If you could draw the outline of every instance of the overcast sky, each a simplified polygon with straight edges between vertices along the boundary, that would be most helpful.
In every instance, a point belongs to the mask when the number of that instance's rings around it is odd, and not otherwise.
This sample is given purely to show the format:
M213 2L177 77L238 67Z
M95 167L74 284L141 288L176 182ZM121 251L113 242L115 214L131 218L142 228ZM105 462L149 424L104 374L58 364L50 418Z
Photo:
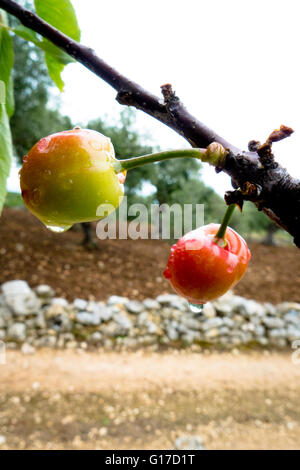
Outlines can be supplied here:
M191 113L236 145L246 149L249 139L264 140L274 128L284 124L293 128L295 132L292 137L274 146L276 157L295 177L299 177L300 159L300 108L299 89L300 79L299 56L300 34L299 22L300 4L298 0L253 0L249 1L227 0L154 0L150 1L132 0L73 0L82 32L82 42L95 49L98 55L125 74L155 94L159 94L161 84L170 82ZM115 91L79 64L73 64L66 67L64 74L65 90L62 96L62 111L70 115L74 121L83 122L96 117L117 117L122 107L115 102ZM166 127L138 111L137 126L143 132L148 132L162 149L183 147L187 145L184 140ZM204 181L221 194L230 187L230 179L224 174L217 175L207 165L203 171ZM9 189L16 189L15 171L9 183Z

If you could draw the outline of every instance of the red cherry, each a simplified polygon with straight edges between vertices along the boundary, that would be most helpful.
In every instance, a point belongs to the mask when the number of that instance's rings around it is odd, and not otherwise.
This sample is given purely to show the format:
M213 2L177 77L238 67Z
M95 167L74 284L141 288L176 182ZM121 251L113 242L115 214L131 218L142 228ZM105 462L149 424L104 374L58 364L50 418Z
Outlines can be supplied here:
M164 272L164 277L169 280L173 288L180 296L185 297L191 304L203 304L221 296L236 284L243 276L245 272L251 256L250 252L244 239L228 226L224 238L227 245L223 247L217 244L215 237L219 228L219 224L209 224L190 232L177 241L172 247L166 268Z

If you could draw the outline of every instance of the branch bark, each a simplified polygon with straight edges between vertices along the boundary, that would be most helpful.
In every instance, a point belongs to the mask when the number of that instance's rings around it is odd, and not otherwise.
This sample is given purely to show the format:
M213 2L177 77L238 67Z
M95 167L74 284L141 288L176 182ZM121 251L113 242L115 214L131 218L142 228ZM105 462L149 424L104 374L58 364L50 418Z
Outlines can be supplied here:
M244 200L251 200L259 210L263 210L272 220L293 236L295 244L300 248L300 181L292 178L286 170L275 161L271 151L272 139L266 142L265 147L259 151L252 143L248 152L239 149L207 127L188 112L169 84L162 85L163 101L113 68L96 55L93 50L73 40L56 29L28 10L11 0L0 0L0 8L19 19L22 24L36 32L53 43L102 79L117 91L116 100L123 105L133 106L158 120L169 127L182 136L194 147L205 147L215 141L221 143L229 152L223 167L215 170L226 172L231 178L233 187L237 189L227 196L227 200L231 202L236 198L239 204Z

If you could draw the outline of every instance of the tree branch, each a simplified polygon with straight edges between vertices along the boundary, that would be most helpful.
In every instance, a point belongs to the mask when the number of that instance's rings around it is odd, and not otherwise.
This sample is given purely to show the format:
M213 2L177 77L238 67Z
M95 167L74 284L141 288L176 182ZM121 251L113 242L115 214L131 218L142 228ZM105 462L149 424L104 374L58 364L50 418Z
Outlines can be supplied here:
M71 56L106 82L117 91L117 101L121 104L135 107L163 123L181 135L194 147L205 147L215 141L221 143L229 152L224 165L216 170L226 172L231 178L233 187L237 189L226 198L237 198L240 205L242 200L251 200L259 210L263 210L269 217L293 236L295 244L300 248L300 181L291 177L285 169L275 162L271 149L274 138L269 139L261 149L251 141L248 153L240 150L200 122L188 112L172 89L171 85L167 84L161 87L164 98L163 102L156 96L152 94L114 69L95 54L93 50L73 40L56 29L28 10L22 7L12 0L0 0L0 8L18 18L23 25L38 33Z

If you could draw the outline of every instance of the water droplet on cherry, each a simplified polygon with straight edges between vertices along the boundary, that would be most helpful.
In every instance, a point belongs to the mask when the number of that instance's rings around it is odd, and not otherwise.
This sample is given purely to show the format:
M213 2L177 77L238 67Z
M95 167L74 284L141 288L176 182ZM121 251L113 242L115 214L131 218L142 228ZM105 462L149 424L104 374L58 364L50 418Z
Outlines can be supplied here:
M46 225L46 228L51 231L57 233L62 233L68 230L72 227L72 225L60 226L58 226Z
M47 150L48 146L49 146L50 140L48 137L44 137L46 138L42 138L37 144L37 147L39 152L43 152Z
M189 303L189 307L191 311L191 312L196 313L201 313L203 309L203 304L199 304Z

